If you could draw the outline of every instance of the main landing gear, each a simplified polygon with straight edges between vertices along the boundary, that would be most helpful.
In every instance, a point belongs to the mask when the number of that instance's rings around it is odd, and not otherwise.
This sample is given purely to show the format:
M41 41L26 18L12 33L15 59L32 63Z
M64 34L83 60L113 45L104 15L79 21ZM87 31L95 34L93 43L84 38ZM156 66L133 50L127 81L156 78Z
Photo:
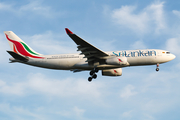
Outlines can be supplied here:
M159 62L157 65L156 71L158 72L159 70Z
M96 73L100 70L98 68L94 68L94 69L89 72L91 73L89 73L91 77L88 78L88 81L91 82L93 80L91 79L96 79L97 78L97 74Z

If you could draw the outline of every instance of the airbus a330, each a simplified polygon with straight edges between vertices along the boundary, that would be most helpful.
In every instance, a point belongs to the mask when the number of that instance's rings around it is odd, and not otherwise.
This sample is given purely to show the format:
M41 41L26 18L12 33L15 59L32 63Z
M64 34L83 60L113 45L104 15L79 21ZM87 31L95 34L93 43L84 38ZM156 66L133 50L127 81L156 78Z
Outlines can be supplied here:
M90 76L87 81L92 81L92 79L96 79L97 78L97 74L96 73L100 70L102 71L102 75L107 76L121 76L122 74L122 68L124 67L133 66L152 65L156 65L156 71L159 71L159 64L167 62L173 60L176 56L165 50L153 49L133 50L129 50L113 51L105 52L97 48L81 38L72 32L67 28L65 28L66 32L69 36L77 45L77 51L79 51L82 53L68 54L46 55L40 54L36 52L31 48L22 40L15 34L11 31L6 31L4 32L10 46L11 50L12 51L6 51L13 57L9 59L12 63L17 62L21 63L38 67L53 69L62 70L70 70L74 72L87 71L89 71Z

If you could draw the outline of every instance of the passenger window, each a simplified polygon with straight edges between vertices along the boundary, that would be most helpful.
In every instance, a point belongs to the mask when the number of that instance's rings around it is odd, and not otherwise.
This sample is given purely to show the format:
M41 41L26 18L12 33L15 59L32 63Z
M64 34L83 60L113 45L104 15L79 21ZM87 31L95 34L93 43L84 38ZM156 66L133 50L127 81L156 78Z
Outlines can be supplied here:
M166 54L170 54L170 52L166 52Z

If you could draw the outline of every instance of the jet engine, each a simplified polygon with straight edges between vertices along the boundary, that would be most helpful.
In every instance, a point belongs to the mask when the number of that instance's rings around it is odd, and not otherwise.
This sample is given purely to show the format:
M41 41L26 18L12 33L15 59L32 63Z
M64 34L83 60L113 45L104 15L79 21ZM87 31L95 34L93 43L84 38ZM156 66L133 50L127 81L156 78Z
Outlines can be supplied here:
M116 69L112 69L102 70L102 75L105 76L121 76L122 74L122 68L118 68Z
M110 57L112 58L107 58L106 61L107 64L112 65L127 65L128 64L127 59L126 57Z

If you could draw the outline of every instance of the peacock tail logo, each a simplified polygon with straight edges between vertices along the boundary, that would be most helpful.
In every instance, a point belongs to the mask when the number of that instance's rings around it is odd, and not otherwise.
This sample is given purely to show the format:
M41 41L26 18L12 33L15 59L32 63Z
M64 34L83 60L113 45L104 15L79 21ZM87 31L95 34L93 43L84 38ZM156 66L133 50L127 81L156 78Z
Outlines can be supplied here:
M45 59L43 57L39 57L39 54L36 53L31 50L25 43L16 41L15 40L11 40L8 36L9 35L5 34L7 39L11 42L13 43L13 51L17 53L17 54L21 54L21 55L33 58L38 58Z
M114 72L114 73L118 73L115 69Z

